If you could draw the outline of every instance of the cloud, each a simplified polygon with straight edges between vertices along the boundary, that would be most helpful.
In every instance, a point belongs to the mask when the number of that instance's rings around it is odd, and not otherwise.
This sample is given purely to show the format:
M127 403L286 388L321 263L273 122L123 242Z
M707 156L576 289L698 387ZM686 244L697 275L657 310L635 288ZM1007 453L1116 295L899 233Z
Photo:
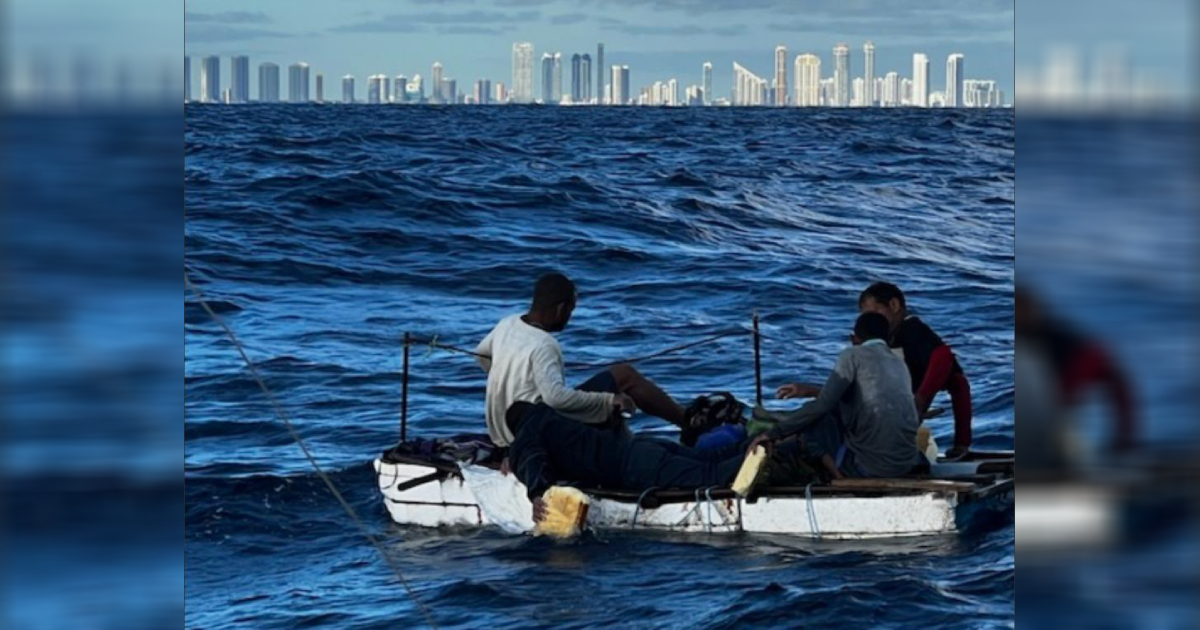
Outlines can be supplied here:
M566 14L556 15L550 18L550 23L556 25L565 25L578 23L587 19L587 15L580 13L570 13Z
M444 29L451 29L475 26L494 28L501 24L527 23L537 21L541 14L537 11L524 11L512 13L496 11L473 10L462 12L426 12L402 14L392 14L376 19L329 28L330 32L367 33L411 32L422 30L427 26L438 26Z
M210 23L202 22L195 24L189 23L185 24L185 38L188 43L199 42L230 42L269 38L290 38L294 35L268 29L242 27L219 23Z
M267 24L273 22L264 12L230 11L225 12L209 13L185 12L185 24L199 24L204 23L237 25L258 24Z
M509 28L477 26L465 25L467 26L445 26L436 28L436 32L440 34L457 35L499 35L511 29Z
M622 20L614 18L603 18L598 20L603 30L618 31L635 36L689 36L709 34L720 36L734 36L743 34L747 30L745 25L731 25L715 27L707 27L692 25L660 26L653 26L637 24L630 24Z

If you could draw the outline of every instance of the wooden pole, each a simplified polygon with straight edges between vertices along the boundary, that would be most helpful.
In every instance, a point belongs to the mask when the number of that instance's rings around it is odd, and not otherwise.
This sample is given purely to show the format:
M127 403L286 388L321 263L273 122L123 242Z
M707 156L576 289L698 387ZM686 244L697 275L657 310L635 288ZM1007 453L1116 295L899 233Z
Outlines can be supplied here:
M752 318L753 324L754 359L756 390L756 403L761 406L763 402L761 366L760 341L759 326L759 317L755 311Z
M401 443L407 442L407 419L408 397L409 370L411 338L411 334L407 331L404 336L403 359L402 388L401 431Z

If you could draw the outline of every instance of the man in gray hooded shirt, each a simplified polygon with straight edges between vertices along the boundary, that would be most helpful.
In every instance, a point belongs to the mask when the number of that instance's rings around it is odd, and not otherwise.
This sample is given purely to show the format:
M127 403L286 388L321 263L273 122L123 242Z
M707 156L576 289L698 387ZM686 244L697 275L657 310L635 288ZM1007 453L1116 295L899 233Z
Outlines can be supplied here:
M752 442L750 449L760 444L776 442L802 433L807 454L823 461L833 477L894 477L915 473L923 462L916 444L916 434L919 422L907 366L887 347L888 323L885 317L876 313L865 313L856 320L852 345L841 352L832 372L816 398L790 414L772 414L779 424Z

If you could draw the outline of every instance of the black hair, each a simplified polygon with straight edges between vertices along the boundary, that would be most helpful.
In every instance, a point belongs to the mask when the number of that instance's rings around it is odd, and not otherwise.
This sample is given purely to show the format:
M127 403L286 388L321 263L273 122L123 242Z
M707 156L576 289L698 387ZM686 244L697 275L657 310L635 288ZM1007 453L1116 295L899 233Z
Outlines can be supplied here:
M896 285L886 282L875 282L866 288L860 295L858 303L860 308L868 297L882 304L888 304L893 298L899 301L901 308L906 308L906 301L903 293Z
M860 315L857 319L854 328L854 333L860 340L865 341L873 339L886 339L889 332L889 323L887 319L884 315L874 312L868 312Z
M576 288L573 282L562 273L547 273L538 279L535 286L532 307L533 311L547 308L552 308L560 304L573 302L576 296Z

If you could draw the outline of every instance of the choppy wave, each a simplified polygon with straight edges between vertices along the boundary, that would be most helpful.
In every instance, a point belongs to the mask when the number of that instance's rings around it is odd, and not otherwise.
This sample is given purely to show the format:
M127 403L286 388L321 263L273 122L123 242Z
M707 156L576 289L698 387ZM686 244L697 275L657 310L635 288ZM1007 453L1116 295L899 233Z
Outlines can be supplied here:
M612 535L561 545L485 532L428 532L391 526L378 500L368 461L397 438L401 336L406 331L469 347L500 317L524 307L534 278L548 269L564 270L580 285L580 309L561 339L570 361L595 363L640 355L762 318L766 385L823 378L854 319L856 293L871 280L889 278L908 290L911 305L953 345L971 379L980 447L1012 446L1012 309L1015 153L1012 112L537 108L368 108L251 106L187 110L185 260L217 310L240 334L267 381L343 492L393 548L441 622L461 626L595 626L958 625L1012 620L1012 526L973 537L854 546L742 537L728 540ZM226 340L191 296L185 298L186 369L187 578L189 626L391 626L420 623L420 617L314 476ZM481 430L483 383L479 369L465 357L417 347L412 354L411 433L432 435ZM639 366L681 399L718 388L753 397L753 370L746 338L734 338ZM935 435L945 444L951 426L934 422Z

